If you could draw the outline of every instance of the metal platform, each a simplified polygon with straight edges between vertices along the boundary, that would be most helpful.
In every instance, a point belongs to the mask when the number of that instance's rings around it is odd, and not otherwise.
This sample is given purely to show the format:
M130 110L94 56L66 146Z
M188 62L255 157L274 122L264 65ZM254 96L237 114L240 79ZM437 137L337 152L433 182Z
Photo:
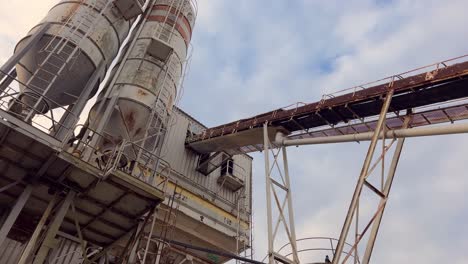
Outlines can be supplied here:
M30 237L39 219L56 193L59 201L65 201L64 196L74 193L72 210L67 210L64 219L60 226L61 231L76 237L82 235L83 239L97 246L106 247L117 241L135 229L142 217L164 200L164 194L157 188L120 170L114 170L109 173L105 173L91 163L84 161L74 153L67 152L67 146L49 135L0 110L0 175L0 184L2 190L0 194L1 206L7 206L15 204L27 189L32 189L32 193L27 200L17 222L8 236L25 242ZM77 229L77 224L81 230L80 235Z

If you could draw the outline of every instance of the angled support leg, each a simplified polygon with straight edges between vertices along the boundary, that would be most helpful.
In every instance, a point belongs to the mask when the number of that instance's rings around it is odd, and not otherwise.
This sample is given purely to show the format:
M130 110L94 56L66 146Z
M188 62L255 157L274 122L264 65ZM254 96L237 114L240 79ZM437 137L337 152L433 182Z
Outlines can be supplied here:
M392 160L384 187L383 192L386 198L381 198L379 205L382 209L377 215L374 221L370 235L362 261L363 264L368 264L370 260L375 243L378 232L380 227L385 208L392 185L397 167L398 165L403 147L404 146L405 138L398 138L397 144ZM405 119L404 127L402 128L407 128L410 120L410 116Z
M15 204L11 210L7 218L0 229L0 246L2 245L6 238L9 232L13 226L17 218L24 207L25 204L31 195L33 188L34 187L30 184L26 186L26 187L18 198Z
M343 251L344 245L347 238L350 227L357 208L361 193L366 180L373 157L379 138L381 132L383 127L393 94L393 89L390 89L384 101L381 111L370 145L362 168L352 199L339 239L336 250L336 254L333 260L332 264L338 264L340 260L341 254Z
M74 198L76 193L74 191L70 191L67 195L60 208L53 220L49 225L46 235L42 244L33 263L36 264L41 264L45 263L45 261L49 253L49 251L55 247L55 238L59 229L68 210Z

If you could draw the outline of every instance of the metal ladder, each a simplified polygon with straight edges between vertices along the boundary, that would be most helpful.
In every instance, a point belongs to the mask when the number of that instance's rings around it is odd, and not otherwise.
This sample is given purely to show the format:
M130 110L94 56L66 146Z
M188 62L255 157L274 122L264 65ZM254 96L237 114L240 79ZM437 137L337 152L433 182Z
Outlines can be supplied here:
M169 3L169 8L163 21L158 29L157 34L157 38L165 41L169 44L171 40L174 33L174 31L175 27L180 15L182 14L182 10L184 6L185 2L185 0L171 0L170 5ZM179 1L179 2L175 8L176 15L171 29L168 30L164 27L166 26L170 16L172 15L172 10L177 1Z
M170 56L167 62L161 67L161 71L164 71L164 75L163 80L156 97L154 102L151 107L150 119L145 129L145 134L141 142L142 142L141 146L143 150L146 140L152 137L156 137L155 142L154 148L148 151L152 153L156 150L158 141L166 129L167 131L167 123L169 114L166 108L162 105L163 97L169 96L163 92L167 92L165 88L167 85L171 85L171 83L167 83L169 79L168 65L171 65L172 56ZM141 150L136 159L139 160L142 154L141 155ZM158 123L157 117L161 119ZM149 132L151 131L155 131L151 134ZM160 113L165 114L164 116ZM168 97L164 99L169 99Z
M113 1L109 0L105 4L98 15L93 15L93 11L100 2L97 0L88 5L88 10L75 26L70 23L77 14L77 10L72 14L62 26L59 31L48 43L43 50L48 54L26 83L26 87L28 87L37 93L38 99L34 105L25 117L25 121L29 122L37 111L36 109L40 104L47 93L54 84L67 65L74 57L80 50L80 45L88 36L93 30L104 13ZM78 37L79 41L74 41L73 37ZM85 34L79 34L81 30ZM82 5L85 0L81 0ZM65 34L60 34L65 32Z

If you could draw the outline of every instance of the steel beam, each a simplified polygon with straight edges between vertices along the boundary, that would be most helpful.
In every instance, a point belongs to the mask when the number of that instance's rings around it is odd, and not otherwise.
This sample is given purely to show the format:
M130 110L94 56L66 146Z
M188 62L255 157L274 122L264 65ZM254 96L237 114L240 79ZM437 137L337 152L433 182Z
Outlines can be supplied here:
M18 260L18 264L26 264L28 259L36 245L37 240L45 224L45 223L49 216L56 203L57 199L57 195L55 195L49 203L41 218L36 227L23 252L22 252L19 262Z
M267 214L268 240L268 252L269 264L275 264L274 255L274 248L273 237L272 224L273 226L272 219L271 193L270 163L269 165L269 148L270 142L268 134L268 125L266 122L264 125L264 149L265 169L266 191Z
M73 191L69 191L59 210L55 216L52 222L50 223L43 242L34 260L33 264L43 264L45 261L48 254L50 250L54 248L56 243L55 238L59 229L72 202L74 198L76 193Z
M282 147L283 161L284 170L285 178L285 186L287 190L286 193L286 197L288 205L289 222L289 226L291 235L291 242L293 257L295 263L299 263L299 258L297 252L298 252L296 240L295 224L293 208L292 195L291 185L290 184L289 167L288 163L286 147Z
M42 26L38 31L31 36L28 42L22 49L18 50L4 63L2 67L0 67L0 81L5 75L5 74L10 72L26 53L38 43L46 31L49 27L50 23L46 23L42 25Z
M335 256L332 263L334 264L338 264L341 256L345 242L347 238L348 234L356 209L365 180L376 148L380 133L384 125L386 115L392 99L393 93L392 88L387 94L380 113L379 119L376 125L375 132L373 135L362 169L354 192L342 230L340 236L337 246L336 250L337 254Z
M18 198L16 202L2 226L0 230L0 246L2 245L15 222L18 216L24 207L25 204L31 195L33 188L34 187L30 184L26 186L26 187Z
M385 208L392 185L397 167L398 165L403 147L404 146L405 138L399 138L396 147L385 183L383 191L384 198L381 198L379 205L379 208L382 208L378 213L373 223L371 232L368 241L364 255L362 261L363 264L367 264L369 263L374 246L381 222ZM409 122L409 117L405 122L405 126L406 128Z
M468 123L463 123L461 124L453 124L441 126L410 128L386 131L385 138L402 138L419 137L443 135L468 133ZM358 134L338 136L323 137L299 139L285 139L281 142L276 142L279 144L285 146L297 146L304 145L323 144L336 143L353 142L368 141L372 139L375 132L367 132ZM382 131L379 135L379 139L383 139L383 134Z
M83 110L94 88L99 81L100 74L104 70L105 66L104 61L100 61L102 62L98 65L78 98L78 100L71 108L70 112L65 112L60 121L59 120L58 130L54 132L54 136L61 141L65 139L67 135L71 135L74 129L73 127L79 120L79 116Z
M13 68L4 79L0 84L0 93L3 93L9 86L17 76L17 73L15 68ZM0 78L2 73L4 76L4 73L3 72L0 72Z

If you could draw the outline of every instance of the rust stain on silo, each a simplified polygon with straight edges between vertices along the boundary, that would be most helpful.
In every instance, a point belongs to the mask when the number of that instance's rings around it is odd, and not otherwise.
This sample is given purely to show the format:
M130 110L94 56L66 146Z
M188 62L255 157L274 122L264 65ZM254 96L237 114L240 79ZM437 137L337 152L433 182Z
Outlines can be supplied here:
M79 7L80 7L81 3L74 3L67 13L65 13L62 19L62 22L65 22L70 19L73 15L74 14L75 14Z
M138 93L137 91L138 95L143 96L147 96L148 94L148 93L141 89L138 89Z
M130 112L124 116L125 122L126 123L129 130L130 131L132 131L134 129L136 121L135 118L135 112L132 111Z

